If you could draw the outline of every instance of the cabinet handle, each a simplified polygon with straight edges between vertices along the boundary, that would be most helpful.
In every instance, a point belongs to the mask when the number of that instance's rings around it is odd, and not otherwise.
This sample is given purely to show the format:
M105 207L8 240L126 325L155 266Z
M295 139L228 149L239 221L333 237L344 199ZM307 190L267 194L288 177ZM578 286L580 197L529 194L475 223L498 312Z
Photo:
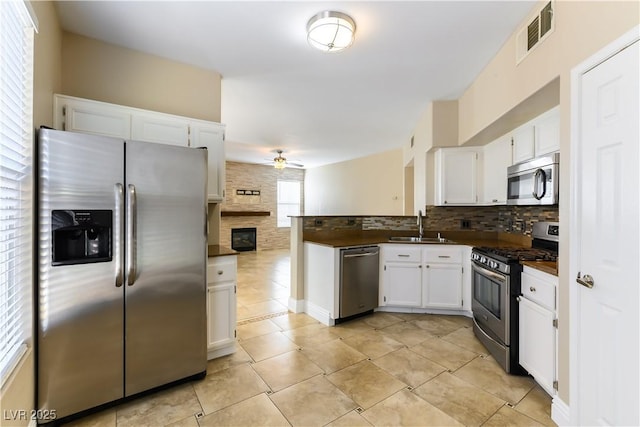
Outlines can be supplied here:
M410 255L404 254L399 254L396 256L400 257L404 257L406 258L410 257Z
M217 273L218 275L222 275L223 274L223 270L218 270Z
M532 286L530 286L529 290L532 292L536 292L536 288Z
M451 258L450 256L440 255L439 254L438 258L447 258L445 259Z

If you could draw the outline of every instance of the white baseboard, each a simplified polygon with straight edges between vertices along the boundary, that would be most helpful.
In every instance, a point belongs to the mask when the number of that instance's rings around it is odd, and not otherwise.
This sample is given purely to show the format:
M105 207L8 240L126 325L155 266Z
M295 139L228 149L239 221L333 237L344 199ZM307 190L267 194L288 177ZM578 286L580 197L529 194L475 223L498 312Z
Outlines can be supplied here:
M291 297L290 297L288 301L288 309L293 312L295 313L299 313L304 312L305 304L305 300L297 300Z
M207 354L207 360L209 360L228 355L236 352L235 342L231 344L224 347L213 350L209 350Z
M305 309L304 312L310 316L317 320L323 324L329 326L333 326L335 323L335 319L333 319L330 312L314 304L307 301L305 305Z
M573 425L571 422L570 407L557 396L559 395L555 395L552 400L551 415L552 420L559 426L568 426Z
M474 317L471 311L457 310L442 309L424 308L400 307L392 306L380 306L375 309L375 311L387 312L396 313L405 313L428 314L457 315L460 315L468 317Z

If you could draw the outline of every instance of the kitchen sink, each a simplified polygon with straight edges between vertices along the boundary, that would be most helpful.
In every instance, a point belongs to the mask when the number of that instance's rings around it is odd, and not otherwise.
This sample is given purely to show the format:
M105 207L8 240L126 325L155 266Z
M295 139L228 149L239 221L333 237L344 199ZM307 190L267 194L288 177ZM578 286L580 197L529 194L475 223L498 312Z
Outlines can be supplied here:
M390 242L398 242L421 243L444 244L455 243L449 239L438 237L429 237L397 236L388 237Z

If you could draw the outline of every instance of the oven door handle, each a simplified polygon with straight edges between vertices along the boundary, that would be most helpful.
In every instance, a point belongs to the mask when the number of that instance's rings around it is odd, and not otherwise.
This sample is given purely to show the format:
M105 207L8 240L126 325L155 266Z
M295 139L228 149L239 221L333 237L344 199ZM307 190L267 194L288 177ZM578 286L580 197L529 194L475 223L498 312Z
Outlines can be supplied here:
M506 278L503 276L486 269L474 263L473 267L477 270L482 274L492 278L502 283L506 283Z

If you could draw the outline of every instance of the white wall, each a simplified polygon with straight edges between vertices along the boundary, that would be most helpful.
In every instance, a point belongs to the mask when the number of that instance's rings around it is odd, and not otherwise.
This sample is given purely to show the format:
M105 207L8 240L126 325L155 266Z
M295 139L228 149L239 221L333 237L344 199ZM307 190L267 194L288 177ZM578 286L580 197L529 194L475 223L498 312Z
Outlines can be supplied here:
M408 142L403 149L403 157L404 165L413 164L414 176L413 188L414 196L414 212L406 212L407 215L415 215L419 209L425 211L425 206L434 204L434 189L433 185L434 175L434 161L433 154L428 152L434 147L456 146L458 142L458 101L434 101L429 103L415 127L413 137L414 143L412 148Z
M304 183L305 215L403 215L403 172L402 149L397 149L361 158L306 170Z

